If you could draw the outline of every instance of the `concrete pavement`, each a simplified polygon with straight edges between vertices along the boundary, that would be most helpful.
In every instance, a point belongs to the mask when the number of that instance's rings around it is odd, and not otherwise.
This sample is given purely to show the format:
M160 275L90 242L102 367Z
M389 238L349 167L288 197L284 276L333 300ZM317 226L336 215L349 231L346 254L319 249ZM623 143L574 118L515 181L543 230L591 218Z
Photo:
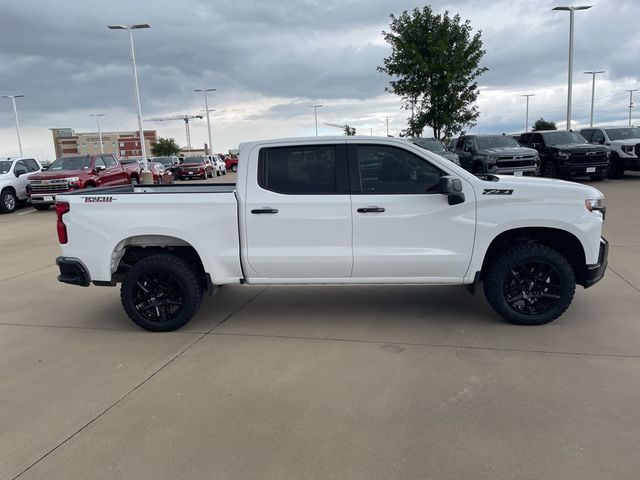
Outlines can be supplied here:
M640 470L640 262L640 219L637 209L640 175L628 175L624 180L593 183L605 193L609 209L605 233L611 244L609 269L603 282L588 290L579 289L570 311L549 326L522 328L503 323L480 296L472 297L461 287L225 287L213 298L206 298L198 316L182 331L157 335L138 330L121 310L118 288L77 288L56 283L54 260L58 252L53 211L0 215L0 451L0 478L209 479L373 479L511 479L636 479Z

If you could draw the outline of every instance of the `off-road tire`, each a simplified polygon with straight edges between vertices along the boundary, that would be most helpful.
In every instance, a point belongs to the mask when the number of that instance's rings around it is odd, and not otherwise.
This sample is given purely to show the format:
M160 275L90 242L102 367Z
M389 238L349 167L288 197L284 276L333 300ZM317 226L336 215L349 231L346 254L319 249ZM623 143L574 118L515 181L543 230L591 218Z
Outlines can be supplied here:
M541 176L549 178L557 178L557 169L555 164L551 161L546 161L542 164L541 171Z
M147 257L134 264L127 273L121 287L121 300L124 310L132 321L140 327L149 331L159 332L172 331L180 328L190 321L200 308L203 294L202 285L197 276L195 269L185 260L175 255L167 254L159 254ZM168 292L163 298L175 298L169 290L176 291L174 286L178 286L181 305L176 313L169 318L155 320L143 315L141 311L153 310L147 315L152 315L156 311L160 317L161 308L151 307L143 308L145 300L140 300L139 296L144 294L145 289L150 292L161 292L158 296L152 293L154 301L161 298L162 294ZM160 281L149 282L150 279L156 279L159 274L167 279L163 285Z
M553 321L565 312L570 305L575 293L576 283L574 271L567 259L557 251L544 245L533 243L529 243L511 247L494 258L488 266L484 276L484 291L488 302L494 310L510 323L521 325L542 325ZM509 281L515 277L513 273L525 264L530 265L538 262L552 267L554 276L558 284L554 289L557 293L558 298L553 305L546 310L538 313L523 313L510 304L506 290L520 287L507 287ZM540 282L539 285L550 285L545 277L545 282ZM530 281L534 282L537 277L532 276ZM545 302L539 299L535 301Z

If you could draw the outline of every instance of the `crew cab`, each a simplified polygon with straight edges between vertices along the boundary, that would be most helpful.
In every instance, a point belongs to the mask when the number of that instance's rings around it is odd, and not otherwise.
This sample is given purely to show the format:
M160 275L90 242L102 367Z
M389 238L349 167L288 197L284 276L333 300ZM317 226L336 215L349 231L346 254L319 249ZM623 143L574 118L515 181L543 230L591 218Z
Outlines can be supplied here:
M612 126L610 127L595 127L584 129L580 132L585 139L595 145L604 145L608 147L610 151L610 160L609 177L616 179L623 178L625 170L640 171L640 128L636 127Z
M176 178L182 179L193 178L199 178L206 179L214 176L214 168L211 162L204 156L190 156L184 158L181 164L179 165L175 174Z
M31 176L28 181L27 190L34 208L41 210L46 210L55 203L56 196L62 193L94 187L123 185L140 183L140 166L135 162L122 166L112 154L98 154L96 155L74 155L61 157L54 161L47 170Z
M42 170L41 164L36 159L27 157L10 157L8 158L0 158L0 213L12 213L16 208L19 201L28 201L27 185L28 179L33 175Z
M184 325L198 312L204 290L213 295L218 286L229 284L276 285L305 284L431 284L468 285L472 292L482 281L487 300L497 313L512 323L530 325L551 322L569 308L577 284L587 288L603 278L607 263L608 243L601 236L605 212L602 193L593 187L557 180L509 176L475 176L450 161L400 138L353 137L302 138L242 143L237 184L145 185L105 188L59 196L56 206L58 235L63 255L57 258L61 282L79 285L121 286L121 301L126 312L139 327L155 331L174 330Z
M539 167L539 157L537 152L533 149L520 146L513 137L504 135L462 135L455 144L453 150L459 157L460 165L467 170L477 175L494 174L537 175Z
M533 148L539 152L541 163L541 175L551 178L566 177L589 177L593 180L601 180L605 178L609 169L608 151L606 147L598 145L591 145L581 134L571 131L550 130L523 133L519 138L519 144Z

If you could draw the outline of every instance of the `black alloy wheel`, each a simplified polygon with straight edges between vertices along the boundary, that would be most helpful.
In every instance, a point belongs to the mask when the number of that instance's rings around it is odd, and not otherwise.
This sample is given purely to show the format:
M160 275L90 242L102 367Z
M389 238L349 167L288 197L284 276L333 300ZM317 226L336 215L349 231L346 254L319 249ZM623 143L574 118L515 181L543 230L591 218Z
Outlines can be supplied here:
M547 161L543 163L542 168L542 176L549 178L556 178L557 176L557 172L555 164L551 161Z
M561 286L558 272L552 264L542 260L529 261L514 265L506 277L503 286L503 294L508 305L517 312L528 315L537 315L547 312L559 303Z
M185 260L175 255L167 254L160 254L147 257L134 264L127 273L122 284L121 293L121 300L124 308L129 317L139 326L149 331L170 331L178 329L187 323L199 309L202 301L202 286L193 267Z

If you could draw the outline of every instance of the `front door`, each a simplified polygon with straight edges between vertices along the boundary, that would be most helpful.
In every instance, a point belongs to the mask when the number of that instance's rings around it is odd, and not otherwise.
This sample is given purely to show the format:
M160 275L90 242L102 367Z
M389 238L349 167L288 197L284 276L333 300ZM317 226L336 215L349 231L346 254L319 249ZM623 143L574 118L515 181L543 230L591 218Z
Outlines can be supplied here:
M350 196L348 190L346 151L345 144L328 143L324 145L307 145L261 148L256 169L255 162L250 163L248 184L244 209L247 262L252 271L248 276L257 283L261 280L268 279L285 282L301 282L305 279L322 279L339 281L350 276L352 264L352 222Z
M475 225L475 201L471 185L462 179L466 201L460 205L449 206L447 196L437 192L440 176L446 173L429 160L407 150L397 147L363 143L349 147L349 159L352 182L353 249L354 258L352 278L364 280L374 278L403 282L413 278L417 281L441 282L462 281L469 266L474 243Z

